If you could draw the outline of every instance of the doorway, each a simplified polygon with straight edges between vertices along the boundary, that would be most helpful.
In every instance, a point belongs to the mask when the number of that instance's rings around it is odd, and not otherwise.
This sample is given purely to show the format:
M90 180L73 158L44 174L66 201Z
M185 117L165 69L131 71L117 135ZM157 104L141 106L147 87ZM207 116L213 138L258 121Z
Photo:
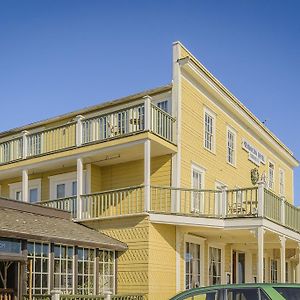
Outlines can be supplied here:
M245 253L243 252L237 251L233 251L232 256L232 265L233 279L233 283L239 284L241 283L245 283Z
M0 295L4 296L4 299L9 299L13 300L18 298L19 290L19 262L11 261L6 261L2 260L4 261L0 261Z

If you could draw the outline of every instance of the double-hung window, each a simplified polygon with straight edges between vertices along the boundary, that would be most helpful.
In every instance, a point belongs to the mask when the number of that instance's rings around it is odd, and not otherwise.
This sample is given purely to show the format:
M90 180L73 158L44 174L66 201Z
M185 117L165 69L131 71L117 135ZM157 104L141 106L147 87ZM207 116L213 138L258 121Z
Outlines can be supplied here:
M280 169L279 172L279 194L282 196L286 195L285 194L285 175L284 170Z
M234 130L230 128L227 128L227 162L232 165L235 166L236 162L236 134Z
M202 213L204 212L204 198L203 191L202 191L204 187L204 169L201 168L195 165L192 165L192 198L191 209L193 212Z
M272 258L270 262L271 264L271 283L276 283L278 280L278 267L277 260L273 259Z
M215 152L215 116L212 112L207 109L205 109L204 114L204 147L208 150L214 152Z
M168 112L168 100L163 100L165 101L161 101L157 103L157 105L158 107L166 112Z
M275 170L275 166L273 162L269 161L269 166L268 171L269 179L268 177L269 181L269 189L274 190L274 186Z
M212 285L221 284L222 270L222 251L220 248L210 247L209 248L209 285Z

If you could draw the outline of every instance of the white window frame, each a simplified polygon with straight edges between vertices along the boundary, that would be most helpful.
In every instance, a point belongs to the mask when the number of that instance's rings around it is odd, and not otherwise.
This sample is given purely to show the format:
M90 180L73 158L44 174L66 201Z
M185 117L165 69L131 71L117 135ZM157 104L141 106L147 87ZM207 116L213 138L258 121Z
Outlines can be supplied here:
M212 248L216 248L221 250L221 284L225 284L226 280L225 273L225 245L220 243L208 243L207 248L208 261L207 270L207 274L208 286L210 281L209 275L210 259L210 254L209 249Z
M206 107L204 107L203 122L203 148L214 154L216 153L216 114L212 111ZM205 118L206 114L210 116L212 119L212 149L210 149L207 147L206 146L206 142L205 138L206 136L206 122Z
M33 189L37 189L37 203L41 201L41 178L39 178L37 179L29 180L28 183L28 202L30 202L30 190ZM22 182L15 182L17 183L8 184L9 188L9 195L10 199L15 199L16 201L16 197L15 196L17 192L21 192L22 194Z
M202 191L205 187L205 175L206 169L192 162L191 169L191 189L195 189L195 187L193 185L193 172L195 171L201 174L201 189ZM204 194L201 194L200 204L199 208L199 212L203 212L204 210ZM192 193L191 200L191 211L196 211L193 194Z
M279 195L281 196L285 196L285 171L281 168L279 168Z
M186 243L191 243L195 244L200 245L200 286L204 286L205 284L204 263L205 265L205 238L194 236L187 234L185 234L184 237L184 256L186 253ZM185 286L186 280L186 267L185 256L184 259L184 265L183 280L183 284L185 290L186 286L186 284Z
M226 160L229 165L236 167L237 151L236 152L237 146L236 148L237 142L236 144L237 136L236 130L234 130L231 126L227 126L226 135ZM232 148L233 155L232 160L233 158L233 162L230 162L229 159L229 136L228 138L229 133L231 133L233 137L233 150Z
M270 283L278 283L279 277L278 279L279 271L279 263L277 259L271 258L270 261ZM276 262L276 269L272 268L272 263L273 261ZM275 273L276 270L276 281L273 281L273 276L271 276L275 274Z
M222 193L215 193L215 211L216 215L221 215L222 211ZM226 190L228 189L228 185L223 183L222 181L218 180L216 180L215 183L215 190L217 191L221 191L225 189Z
M66 185L66 189L65 191L66 197L71 197L72 193L72 182L77 181L77 173L75 170L74 172L70 172L52 176L49 176L50 192L50 196L49 194L50 199L56 199L57 193L57 185L61 184L65 184ZM86 175L87 173L85 169L83 172L84 173L83 180L83 192L85 195L86 191Z
M274 191L275 189L275 163L271 160L269 160L268 163L268 186L269 190L270 190ZM270 164L274 165L273 166L273 180L271 183L270 176ZM272 182L272 186L271 184Z

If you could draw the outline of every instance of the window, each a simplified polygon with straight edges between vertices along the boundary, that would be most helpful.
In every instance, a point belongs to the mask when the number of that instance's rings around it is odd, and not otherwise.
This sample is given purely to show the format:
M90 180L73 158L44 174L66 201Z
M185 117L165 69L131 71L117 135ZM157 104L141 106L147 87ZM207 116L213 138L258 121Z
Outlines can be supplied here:
M274 188L274 179L275 167L274 163L273 163L269 161L269 189L273 190Z
M285 194L285 175L284 170L280 169L279 172L279 194L282 196L286 195Z
M78 292L79 294L88 295L93 295L95 291L94 290L94 273L95 255L95 251L94 249L82 248L78 248Z
M65 184L57 184L56 187L56 197L57 199L62 198L64 198L66 194L65 188Z
M194 190L192 193L192 197L191 210L195 212L198 212L203 213L204 209L204 196L202 191L201 191L204 187L204 169L201 168L193 164L192 169L192 189Z
M29 190L29 201L30 203L34 203L38 202L38 190L37 188L33 188Z
M277 260L273 259L271 259L271 283L277 283L278 275L278 269Z
M32 294L49 294L49 244L41 243L29 242L27 246L28 254L28 264L27 271L28 281L29 283L30 270L29 263L32 262ZM29 287L27 285L27 290Z
M115 267L114 263L115 259L115 253L112 251L108 251L100 250L99 253L99 283L100 295L104 292L109 291L114 292L115 282Z
M199 244L192 243L190 242L186 242L185 245L185 289L189 289L200 286L201 266L201 258L200 253L201 249Z
M61 290L64 293L73 293L73 276L74 252L74 248L70 246L60 245L54 245L54 288Z
M213 152L215 151L215 118L212 113L205 110L204 117L204 147L209 150Z
M227 131L227 162L232 165L235 166L236 162L236 134L233 130L228 128Z
M221 271L222 267L221 266L221 249L219 248L209 247L209 285L221 284Z
M191 297L190 293L189 295L182 298L179 299L181 300L216 300L221 298L219 297L218 296L218 291L209 291L207 292L195 292Z
M289 277L289 264L287 261L285 264L285 272L286 270L285 279L286 283L288 283L290 278Z
M158 107L166 112L168 112L168 100L163 100L165 101L158 102L157 105Z
M35 203L40 201L41 199L41 179L35 179L33 180L29 180L28 185L28 201L31 203ZM22 182L16 182L18 183L9 184L9 195L11 199L16 199L14 200L22 201Z
M260 299L262 300L269 299L262 290L261 290L257 288L239 288L241 289L236 288L234 289L227 289L226 292L226 299L231 300L247 300Z

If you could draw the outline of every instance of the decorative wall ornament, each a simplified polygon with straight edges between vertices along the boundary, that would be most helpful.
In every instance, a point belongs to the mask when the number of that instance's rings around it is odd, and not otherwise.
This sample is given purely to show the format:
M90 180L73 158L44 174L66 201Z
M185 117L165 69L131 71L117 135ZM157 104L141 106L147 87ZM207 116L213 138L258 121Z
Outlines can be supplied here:
M251 169L251 181L253 185L256 185L258 183L259 177L259 173L257 168L253 168L255 169Z

